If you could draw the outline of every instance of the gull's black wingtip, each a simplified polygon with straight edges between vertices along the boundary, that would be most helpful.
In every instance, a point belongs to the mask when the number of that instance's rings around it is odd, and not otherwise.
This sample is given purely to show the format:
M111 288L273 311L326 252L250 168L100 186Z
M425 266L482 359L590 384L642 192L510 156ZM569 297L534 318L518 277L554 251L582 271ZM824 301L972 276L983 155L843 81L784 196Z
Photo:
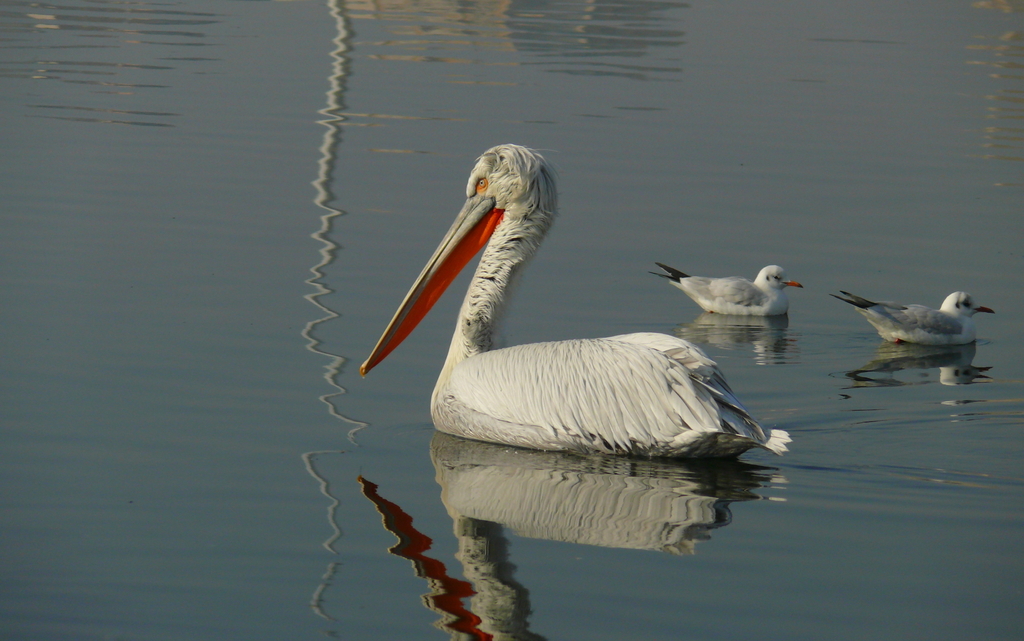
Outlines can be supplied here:
M841 296L834 294L829 294L832 296L842 301L860 308L867 308L875 306L877 303L852 294L842 290L839 292L845 296Z
M689 275L679 270L659 262L654 263L666 272L666 273L649 272L649 273L672 280L678 281L683 278L688 278Z

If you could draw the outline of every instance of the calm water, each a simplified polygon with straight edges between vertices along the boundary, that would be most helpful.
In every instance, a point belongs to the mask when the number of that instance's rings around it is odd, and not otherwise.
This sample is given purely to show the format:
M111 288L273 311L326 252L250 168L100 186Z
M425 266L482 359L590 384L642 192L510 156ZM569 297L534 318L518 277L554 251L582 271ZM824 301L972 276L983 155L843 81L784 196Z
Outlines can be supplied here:
M1024 5L1019 0L894 3L876 1L366 2L36 2L0 0L0 325L2 544L0 635L7 639L470 639L1009 639L1019 638L1024 608L1024 322ZM467 172L479 152L502 141L539 148L559 167L562 216L521 286L506 334L513 343L640 331L671 332L705 346L757 417L795 437L786 457L751 452L738 462L642 462L515 451L435 435L427 406L460 299L459 283L410 339L364 381L356 371L460 205ZM980 317L978 345L944 350L887 347L850 307L826 295L837 290L936 306L951 291L965 289L998 313ZM656 260L697 274L753 276L765 264L780 263L806 288L792 292L789 319L765 324L705 318L684 295L648 273Z

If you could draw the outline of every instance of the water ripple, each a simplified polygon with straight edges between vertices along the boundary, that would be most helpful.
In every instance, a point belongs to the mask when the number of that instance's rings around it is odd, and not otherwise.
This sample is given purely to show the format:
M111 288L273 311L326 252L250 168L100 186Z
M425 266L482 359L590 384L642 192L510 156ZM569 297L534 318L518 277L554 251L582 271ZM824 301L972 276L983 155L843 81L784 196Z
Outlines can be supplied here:
M205 28L222 21L217 13L176 10L165 5L106 1L83 3L43 3L16 1L3 3L0 13L0 50L26 52L20 58L0 62L0 81L11 83L30 82L34 85L22 85L20 92L24 97L33 96L35 104L22 103L22 116L51 118L76 122L168 127L175 126L165 119L182 115L139 103L147 98L148 89L168 89L175 84L169 74L165 82L153 82L154 74L182 73L191 65L216 61L212 58L167 55L165 47L211 45ZM54 110L100 114L104 116L41 114L39 110ZM56 89L54 82L80 86L84 93ZM70 104L38 104L40 98L65 102ZM146 82L133 82L132 75L146 73Z
M688 4L679 2L636 1L586 4L556 2L526 11L512 9L503 3L478 3L470 7L442 2L430 7L417 6L414 12L402 3L375 3L371 12L354 14L354 18L373 19L386 24L386 31L397 37L366 44L373 47L387 47L388 53L367 55L373 59L409 62L454 62L485 65L500 64L482 55L529 53L543 60L518 64L544 64L549 72L573 75L613 76L636 80L652 80L652 74L677 74L681 69L651 54L654 49L675 48L685 43L683 31L663 28L665 12L685 8ZM418 53L425 51L472 51L473 57L456 57ZM419 52L412 54L395 54L394 49ZM648 64L636 65L639 58L650 59Z

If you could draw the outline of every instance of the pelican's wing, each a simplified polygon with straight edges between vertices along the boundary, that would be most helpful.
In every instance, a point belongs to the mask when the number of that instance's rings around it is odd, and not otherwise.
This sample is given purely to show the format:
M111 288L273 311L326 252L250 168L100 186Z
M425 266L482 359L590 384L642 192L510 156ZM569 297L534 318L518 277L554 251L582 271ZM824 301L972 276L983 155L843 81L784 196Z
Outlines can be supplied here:
M435 420L456 426L455 433L487 441L489 431L500 431L504 443L513 434L525 448L564 449L567 442L581 450L666 456L679 455L708 435L732 435L739 452L754 445L766 446L768 438L725 383L715 364L692 344L664 334L632 334L604 339L578 340L524 345L480 354L459 363L435 404Z

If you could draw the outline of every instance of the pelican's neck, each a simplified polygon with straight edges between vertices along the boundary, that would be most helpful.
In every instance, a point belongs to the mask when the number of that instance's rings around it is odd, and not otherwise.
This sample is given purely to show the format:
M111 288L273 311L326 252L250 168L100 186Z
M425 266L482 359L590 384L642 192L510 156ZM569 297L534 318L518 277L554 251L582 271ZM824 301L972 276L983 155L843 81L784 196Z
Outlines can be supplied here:
M492 349L495 337L509 301L511 293L525 266L536 252L551 223L552 216L534 211L527 215L507 209L504 220L497 228L484 250L468 289L459 314L447 357L434 390L435 397L445 385L454 367L463 360Z

